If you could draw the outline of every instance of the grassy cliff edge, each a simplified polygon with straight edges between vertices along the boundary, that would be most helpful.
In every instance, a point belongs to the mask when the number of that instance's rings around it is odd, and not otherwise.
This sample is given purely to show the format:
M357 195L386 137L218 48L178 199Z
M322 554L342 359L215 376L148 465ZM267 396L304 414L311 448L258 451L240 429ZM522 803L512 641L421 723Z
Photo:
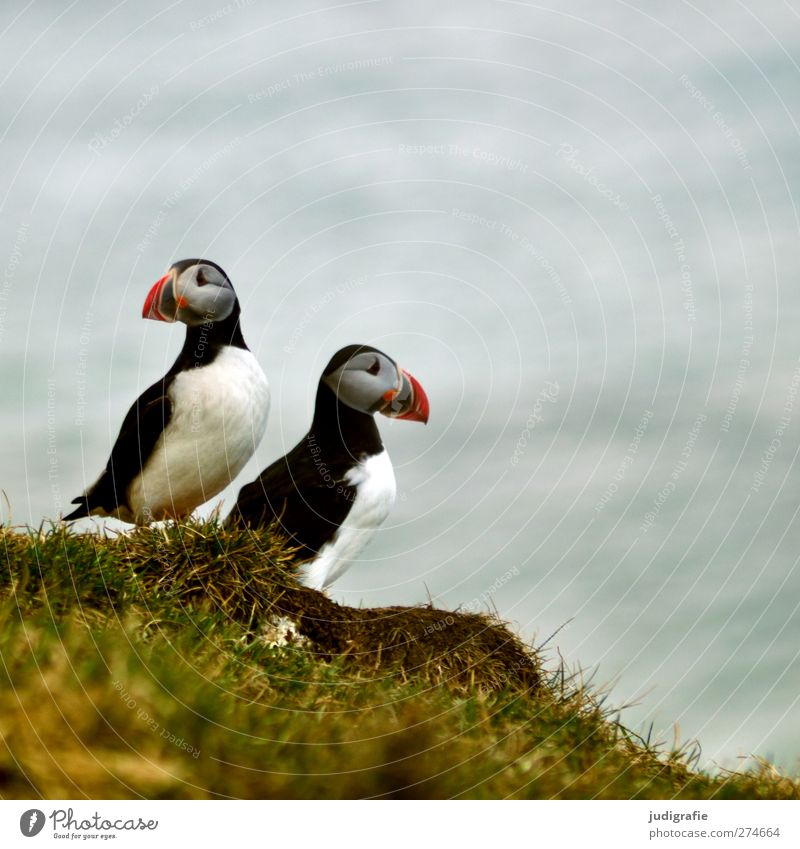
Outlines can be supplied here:
M41 532L0 528L0 797L5 798L707 798L800 798L800 784L761 762L746 772L711 775L695 768L696 749L673 750L646 742L615 720L597 696L560 670L547 670L540 657L493 616L430 607L365 609L348 608L295 583L284 543L268 532L224 531L215 524L190 523L114 536L78 535L58 526Z

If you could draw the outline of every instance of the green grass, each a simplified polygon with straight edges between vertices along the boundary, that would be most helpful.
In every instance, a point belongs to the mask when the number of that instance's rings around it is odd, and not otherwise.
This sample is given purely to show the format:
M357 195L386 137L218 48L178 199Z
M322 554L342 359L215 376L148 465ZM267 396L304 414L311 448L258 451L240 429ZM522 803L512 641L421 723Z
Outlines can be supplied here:
M441 612L428 607L361 610L343 607L293 581L289 551L268 533L223 531L215 525L191 524L108 538L71 534L61 527L41 532L0 531L0 795L4 798L366 798L800 798L800 785L761 762L747 772L711 775L695 769L696 749L676 751L644 741L615 721L600 698L559 668L550 669L498 621L487 615ZM295 641L277 647L264 638L264 622L279 615L291 621Z

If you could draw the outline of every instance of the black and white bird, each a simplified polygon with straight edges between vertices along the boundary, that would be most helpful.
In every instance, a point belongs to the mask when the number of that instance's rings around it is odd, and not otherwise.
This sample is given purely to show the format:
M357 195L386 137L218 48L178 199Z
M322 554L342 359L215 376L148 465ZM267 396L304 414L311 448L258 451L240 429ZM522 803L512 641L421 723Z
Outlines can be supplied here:
M165 376L146 390L128 411L104 471L93 485L71 503L80 505L64 519L72 520L91 515L111 516L137 524L184 517L230 483L253 454L265 431L269 407L269 386L263 371L246 345L240 327L240 305L229 278L220 266L203 258L177 261L149 292L143 308L143 318L169 322L180 321L187 325L185 343L178 357Z
M427 423L430 402L418 381L384 353L367 345L352 345L338 351L326 366L318 385L314 416L310 431L288 454L268 467L256 480L242 488L228 523L254 527L277 520L279 529L297 549L296 560L301 562L300 575L305 584L319 590L328 586L348 568L390 512L397 491L393 468L374 419L375 412L393 418Z

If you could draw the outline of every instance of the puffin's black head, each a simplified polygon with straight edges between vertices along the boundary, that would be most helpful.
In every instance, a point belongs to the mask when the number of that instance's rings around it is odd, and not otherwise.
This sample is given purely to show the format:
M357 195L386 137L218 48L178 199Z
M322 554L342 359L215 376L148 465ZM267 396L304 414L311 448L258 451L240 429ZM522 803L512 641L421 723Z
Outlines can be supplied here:
M169 322L180 321L190 326L198 325L208 322L221 322L239 311L238 301L229 278L222 268L215 263L204 259L187 259L173 263L166 275L156 282L148 294L142 313L143 318Z
M415 378L397 365L395 361L383 352L366 345L350 345L338 351L332 358L323 372L320 382L332 389L340 403L367 414L380 413L389 417L427 423L429 415L429 402L423 388Z

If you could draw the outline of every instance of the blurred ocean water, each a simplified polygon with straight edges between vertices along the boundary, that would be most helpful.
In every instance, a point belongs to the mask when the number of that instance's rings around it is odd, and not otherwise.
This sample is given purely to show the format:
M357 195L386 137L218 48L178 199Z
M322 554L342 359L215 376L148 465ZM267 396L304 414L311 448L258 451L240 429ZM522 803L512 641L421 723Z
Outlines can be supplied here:
M0 334L2 520L35 525L55 517L100 472L128 404L169 366L182 342L182 330L139 319L146 291L173 260L206 255L227 269L242 300L244 334L271 379L274 405L266 438L226 499L305 433L319 372L336 347L361 340L381 346L420 379L432 402L430 425L379 422L398 475L399 498L393 515L361 562L334 587L334 597L352 604L436 603L496 609L527 637L548 645L610 684L629 724L700 739L705 764L733 765L752 752L795 767L800 753L800 574L797 551L800 358L798 260L800 17L788 4L771 0L752 10L740 5L512 2L296 4L290 12L258 0L169 4L6 4L1 11Z

